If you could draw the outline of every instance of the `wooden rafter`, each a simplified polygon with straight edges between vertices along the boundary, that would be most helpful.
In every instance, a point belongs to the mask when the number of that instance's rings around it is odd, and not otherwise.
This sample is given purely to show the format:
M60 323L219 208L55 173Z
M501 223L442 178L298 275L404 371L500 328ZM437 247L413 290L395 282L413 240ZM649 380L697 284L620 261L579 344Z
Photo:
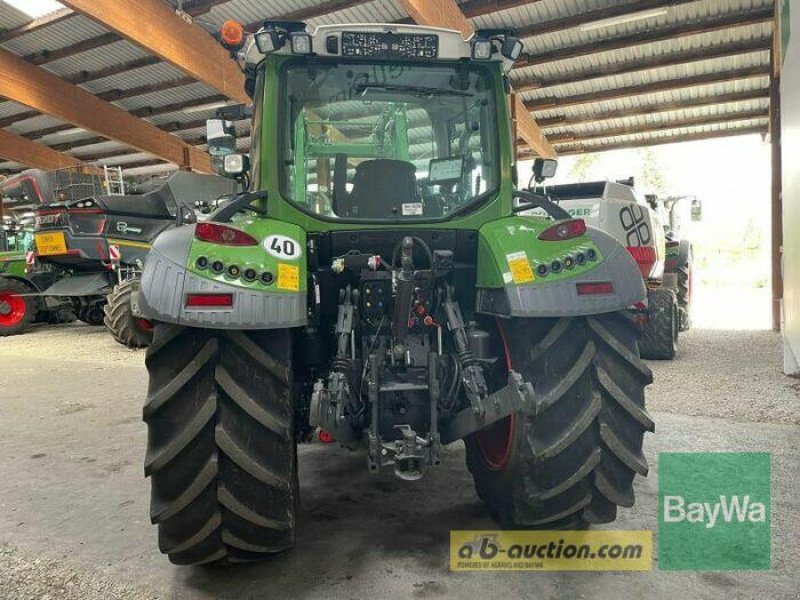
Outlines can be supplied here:
M29 22L17 27L0 31L0 44L17 38L23 35L34 32L53 24L57 23L74 16L74 13L68 9L61 9L50 14L34 19Z
M464 15L454 0L399 0L402 5L413 19L419 24L457 30L461 32L465 39L470 37L474 32L474 28ZM517 132L539 155L546 157L554 157L556 152L534 120L531 114L527 111L517 95L513 95L511 102L513 101L512 112L515 116Z
M4 129L0 129L0 155L3 159L19 163L31 168L38 168L48 170L80 166L84 164L81 160L50 148L44 145L31 141Z
M50 114L80 127L127 144L181 166L205 172L211 172L210 157L205 153L184 143L177 137L164 132L152 125L138 119L126 111L104 101L85 90L67 82L40 67L33 66L18 56L4 49L0 49L0 72L4 73L0 80L0 95L44 113Z
M249 98L243 88L244 78L238 66L230 57L228 52L201 28L180 18L171 7L162 0L138 0L134 3L124 0L64 0L64 4L76 11L86 15L107 28L177 67L195 79L213 87L223 94L240 102L249 103ZM142 23L147 23L148 27L142 27Z

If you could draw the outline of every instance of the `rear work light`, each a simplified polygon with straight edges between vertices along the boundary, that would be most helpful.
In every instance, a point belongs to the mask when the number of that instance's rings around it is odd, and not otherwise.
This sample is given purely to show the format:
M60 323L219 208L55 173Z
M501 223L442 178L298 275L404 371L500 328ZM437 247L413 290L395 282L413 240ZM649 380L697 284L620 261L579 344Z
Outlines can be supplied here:
M584 235L586 232L586 225L584 219L571 219L558 222L540 233L538 239L545 241L559 241L571 239Z
M209 308L232 307L233 303L233 294L187 294L186 299L186 307L205 308Z
M207 242L231 246L258 246L258 241L254 237L240 230L216 223L208 222L197 224L195 231L195 235L196 239Z
M603 295L614 294L612 282L588 282L586 283L577 283L576 286L578 295Z
M655 247L651 246L630 246L626 248L636 262L643 277L648 278L652 272L657 262L657 253Z

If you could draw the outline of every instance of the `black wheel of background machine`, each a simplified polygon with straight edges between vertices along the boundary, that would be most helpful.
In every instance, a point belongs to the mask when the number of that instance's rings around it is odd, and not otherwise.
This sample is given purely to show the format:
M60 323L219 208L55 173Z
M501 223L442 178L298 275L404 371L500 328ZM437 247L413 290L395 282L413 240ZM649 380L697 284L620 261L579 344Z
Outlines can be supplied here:
M45 321L50 324L62 324L71 323L76 320L76 316L70 308L57 308L59 309L48 310L44 316Z
M121 344L131 348L145 348L151 343L153 334L152 326L147 320L134 316L132 312L131 296L138 291L140 283L138 279L129 279L115 286L112 292L107 298L107 302L104 308L104 324L115 340Z
M78 319L90 325L95 326L103 325L105 316L102 302L92 302L90 305L84 306L78 314Z
M515 414L466 438L467 464L473 475L477 491L503 527L559 529L583 528L590 523L605 523L615 520L618 506L629 507L634 503L633 480L636 474L647 475L648 467L642 449L644 431L654 431L654 424L644 408L644 387L652 382L651 372L640 359L637 348L639 329L629 314L621 312L587 317L551 319L516 319L497 323L507 359L507 368L512 368L534 386L538 400L534 411Z
M0 337L21 334L28 330L36 317L38 302L34 289L21 281L3 277L0 280Z
M255 560L293 547L299 493L291 391L291 332L287 330L234 331L189 328L156 323L154 337L145 357L150 379L144 417L149 433L144 473L151 478L151 521L158 526L160 548L175 564L201 564Z
M685 331L691 328L691 305L693 282L693 250L691 245L687 240L681 241L679 261L677 276L678 281L677 296L680 319L680 330Z
M680 328L680 319L676 296L673 290L665 288L651 289L648 295L648 317L643 329L642 335L639 345L641 357L650 360L670 360L674 358L677 352L678 336Z

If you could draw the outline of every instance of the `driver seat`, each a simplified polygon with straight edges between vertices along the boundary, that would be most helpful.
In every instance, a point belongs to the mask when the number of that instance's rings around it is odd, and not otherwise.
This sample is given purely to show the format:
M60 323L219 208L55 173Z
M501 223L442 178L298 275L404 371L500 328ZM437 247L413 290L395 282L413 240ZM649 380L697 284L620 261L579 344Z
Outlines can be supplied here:
M352 190L346 200L339 208L344 209L339 216L366 219L386 219L402 215L402 205L406 203L417 202L416 189L415 164L403 160L387 159L374 159L362 162L356 167Z

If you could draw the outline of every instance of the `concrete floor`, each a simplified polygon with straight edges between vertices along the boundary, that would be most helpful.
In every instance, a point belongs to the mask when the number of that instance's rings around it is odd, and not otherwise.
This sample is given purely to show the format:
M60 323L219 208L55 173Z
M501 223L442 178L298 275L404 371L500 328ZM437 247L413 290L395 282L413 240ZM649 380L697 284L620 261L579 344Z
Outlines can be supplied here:
M526 598L791 598L800 598L800 506L797 499L800 398L797 382L779 375L779 337L767 332L723 333L695 330L685 337L682 359L671 364L653 364L657 381L648 394L657 420L657 434L647 437L646 452L652 468L649 478L639 481L636 507L622 512L613 529L657 529L657 453L664 451L767 451L773 453L773 570L769 572L663 572L633 573L451 573L448 568L448 532L452 529L478 529L494 527L475 495L460 443L447 450L444 468L432 470L418 483L402 483L388 473L370 477L361 455L315 444L300 447L302 506L296 550L267 562L224 569L174 567L157 550L154 528L148 522L148 484L141 474L146 434L140 415L146 384L142 353L119 348L102 329L74 325L42 328L22 337L0 339L0 598L102 599L307 598L428 598L496 596ZM691 404L682 393L674 403L676 381L684 376L704 383ZM730 406L725 419L694 415L716 410L715 406ZM719 352L720 345L730 360L703 360Z

